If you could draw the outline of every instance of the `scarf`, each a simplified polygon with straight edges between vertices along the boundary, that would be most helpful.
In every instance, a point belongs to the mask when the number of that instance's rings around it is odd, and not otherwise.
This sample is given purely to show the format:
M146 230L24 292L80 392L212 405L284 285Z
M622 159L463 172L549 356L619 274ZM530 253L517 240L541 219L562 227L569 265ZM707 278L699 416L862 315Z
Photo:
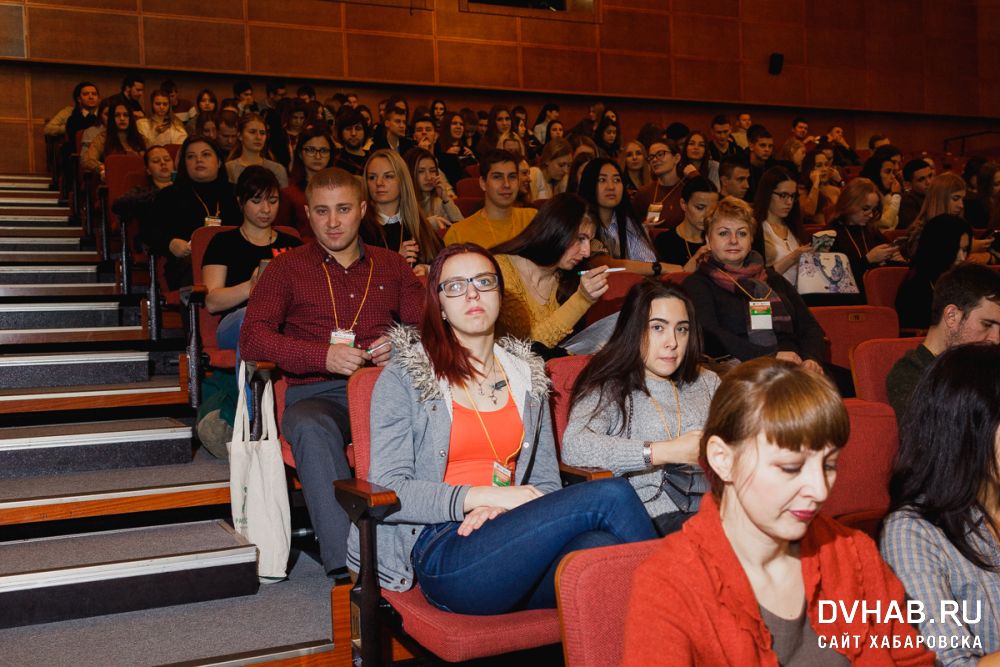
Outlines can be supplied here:
M777 348L777 332L792 333L792 319L780 296L767 282L768 277L763 259L757 251L750 251L741 267L731 267L718 262L711 254L707 254L697 269L708 275L717 286L728 292L741 295L749 301L769 301L771 308L772 330L751 330L749 307L744 312L747 333L750 341L757 345Z

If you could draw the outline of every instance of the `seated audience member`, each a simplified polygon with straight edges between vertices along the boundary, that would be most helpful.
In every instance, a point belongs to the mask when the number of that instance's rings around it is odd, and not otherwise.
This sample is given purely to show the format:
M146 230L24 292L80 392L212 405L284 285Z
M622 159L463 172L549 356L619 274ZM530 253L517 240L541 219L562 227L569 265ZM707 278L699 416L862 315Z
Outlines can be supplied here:
M105 178L104 162L107 155L116 154L129 154L142 155L146 149L144 141L137 128L137 124L130 110L124 102L118 102L110 106L105 131L98 134L83 153L80 161L82 169L87 172L97 172L103 182Z
M447 112L447 107L445 101L438 99L436 99L431 102L430 109L430 114L435 124L439 123Z
M677 142L667 138L661 138L648 145L646 150L653 181L638 190L632 200L633 216L644 224L665 227L673 227L680 223L683 218L683 212L680 207L681 191L687 176L697 176L697 169L688 164L688 170L683 172L680 167L681 155Z
M385 540L378 551L378 567L383 586L398 591L408 590L416 580L430 604L459 614L490 615L556 606L554 579L559 561L572 550L651 539L656 535L640 502L625 480L599 480L562 489L551 429L544 364L523 342L508 338L497 342L495 324L501 308L503 282L496 262L485 250L471 243L447 247L431 266L419 332L407 327L394 328L391 337L396 353L373 387L372 405L393 406L392 410L372 410L370 481L397 493L401 506L378 531ZM351 527L348 564L355 573L360 568L358 531Z
M158 193L173 184L174 161L166 147L159 146L151 148L144 153L144 162L148 179L146 184L134 187L111 203L112 212L125 224L133 220L140 221L140 234L136 239L150 245L150 241L146 234L149 228L148 221L152 220L154 202ZM138 243L135 250L141 250Z
M778 273L765 267L763 257L750 247L757 227L750 205L728 196L710 209L705 218L705 238L710 251L694 273L683 282L695 306L705 337L705 352L712 357L732 357L741 362L763 356L773 356L799 364L810 370L822 372L820 362L825 352L823 331L793 286Z
M599 123L595 131L594 140L598 148L598 156L616 159L621 149L621 142L622 144L618 122L608 117L604 117Z
M226 156L230 155L236 148L239 143L239 126L240 122L239 117L234 111L226 109L221 109L216 116L217 120L217 129L218 143L223 152Z
M802 172L802 167L806 154L806 149L804 143L795 137L790 137L782 146L777 154L776 161L791 171L794 175L799 176Z
M874 221L878 220L881 201L880 192L871 180L859 177L851 180L844 188L835 207L835 215L825 229L837 231L837 235L832 247L833 251L845 254L849 260L853 276L863 298L864 295L863 278L864 273L871 268L891 262L903 261L899 248L889 243L877 228Z
M558 139L550 142L545 145L540 156L538 166L530 168L531 184L531 197L532 201L548 199L555 195L566 191L569 169L572 159L572 149L568 141L562 139Z
M752 202L756 195L756 191L765 171L776 165L772 156L774 149L774 139L770 132L762 125L752 125L747 132L747 136L749 143L748 154L748 163L750 172L748 192L745 196L745 201Z
M218 109L218 101L214 92L209 89L203 89L197 93L195 105L188 110L185 119L181 114L177 114L177 117L185 121L186 129L189 134L200 134L197 130L199 119L205 116L214 118Z
M589 162L594 159L594 155L588 152L583 152L575 156L569 168L569 174L567 179L566 192L574 194L578 192L579 186L583 171Z
M406 164L412 179L415 192L422 212L434 228L443 230L464 217L452 199L433 153L421 148L412 148L405 157Z
M189 241L194 230L205 225L239 225L243 218L234 196L232 188L222 167L222 155L217 145L203 137L188 137L179 151L180 160L174 184L159 191L155 199L151 219L145 236L149 239L152 250L166 258L165 276L170 290L191 284L192 278L190 260L191 250Z
M907 257L911 257L915 254L923 228L927 221L942 214L964 217L965 196L967 192L964 180L956 175L946 172L935 176L931 181L924 199L923 205L910 227L906 238L905 253ZM972 252L976 252L977 248L974 242Z
M65 123L65 132L66 140L71 146L75 146L76 137L77 133L92 127L101 125L99 109L101 99L96 85L87 81L79 83L75 88L73 96L75 104Z
M762 177L753 204L754 217L759 226L753 249L763 254L765 265L783 276L792 286L797 288L799 259L803 253L811 250L811 244L802 244L804 234L798 207L798 185L792 174L783 167L778 166L767 170Z
M684 212L684 220L672 230L663 232L656 236L654 242L658 256L662 262L681 266L682 270L690 273L696 271L701 259L710 252L704 237L704 223L706 212L719 201L719 192L709 180L699 176L687 181L682 191L681 207Z
M644 226L632 217L630 205L625 193L621 171L617 163L612 159L599 157L590 161L584 168L577 192L589 205L591 214L597 214L596 235L591 247L592 264L613 267L624 268L633 273L656 276L664 273L681 270L678 264L663 264L658 260L652 243Z
M199 114L195 124L195 131L193 134L207 137L214 141L218 141L218 123L215 114Z
M46 137L65 139L67 135L66 127L68 119L82 103L80 99L82 91L87 87L86 103L96 110L99 103L99 94L95 85L89 82L80 82L74 87L72 95L72 104L62 108L46 121L43 132Z
M265 167L274 173L282 189L288 185L288 176L284 166L272 160L273 156L268 147L268 135L265 123L259 115L253 112L248 112L240 118L238 129L239 142L230 155L225 166L230 182L235 183L245 168L256 165Z
M712 140L708 147L710 157L721 165L724 161L739 158L742 151L733 138L729 119L724 115L716 115L711 121Z
M841 188L832 181L833 172L826 154L820 151L813 151L806 155L802 163L799 180L799 206L804 222L816 225L826 225L826 219L824 211L831 205L835 205L841 195Z
M844 135L842 127L838 126L831 126L824 139L826 145L833 149L833 156L832 160L834 166L860 165L861 161L858 155L850 146ZM820 145L824 144L821 139Z
M411 175L402 158L392 150L378 149L370 155L364 171L363 190L368 205L361 228L361 237L366 244L379 246L399 253L419 275L426 275L426 269L443 246L440 238L421 210Z
M903 178L907 187L901 199L898 220L897 229L906 229L913 223L922 207L930 184L934 176L934 168L924 160L914 159L906 163L903 168Z
M553 120L547 124L546 129L545 138L543 145L548 143L554 139L564 139L566 134L564 124L558 120Z
M243 213L243 223L237 229L219 233L210 241L203 257L203 281L208 291L205 298L205 306L210 313L221 316L216 332L217 344L224 349L237 349L240 331L245 314L245 305L268 263L277 255L301 244L298 239L272 228L279 208L279 185L273 173L261 166L252 166L243 171L236 185L236 197ZM199 441L217 458L228 459L226 445L232 438L232 424L224 421L221 410L210 412L198 421ZM238 391L234 377L230 393ZM240 366L239 350L235 368Z
M100 100L97 112L98 122L83 130L81 135L80 148L81 159L96 136L106 134L110 110L110 106L117 101L116 97L111 97Z
M935 284L930 310L930 327L922 344L902 357L893 367L887 377L886 386L888 399L895 411L898 420L902 420L916 385L935 357L954 346L982 342L1000 345L1000 275L988 268L976 265L965 264L954 268L943 274Z
M532 131L539 143L543 145L548 142L546 134L548 125L550 122L558 120L560 113L560 105L553 103L546 103L541 108L534 124Z
M754 124L750 114L746 112L742 112L737 114L736 126L732 128L730 136L732 137L734 143L743 151L747 150L749 146L748 133L749 128Z
M325 126L312 126L298 135L298 142L294 151L293 167L289 177L289 184L281 190L281 200L276 225L294 225L304 239L313 236L306 209L305 191L312 178L321 171L333 165L333 159L336 152L332 139Z
M602 468L629 479L661 536L674 532L697 511L702 495L709 488L698 462L699 440L719 378L715 373L700 366L701 340L696 313L687 295L676 286L645 280L632 287L626 297L610 340L591 360L574 385L571 412L561 448L561 460L570 465Z
M466 140L465 122L461 114L456 112L445 112L439 124L437 132L438 137L433 150L440 170L444 173L450 183L456 183L465 176L465 167L476 163L475 154Z
M371 150L389 149L402 155L417 144L416 142L406 136L407 120L407 112L403 106L391 106L386 109L385 122L376 133Z
M259 114L260 109L256 102L252 84L246 80L241 80L234 83L232 88L233 92L233 97L237 100L238 108L238 112L241 117L249 113Z
M280 127L287 141L290 161L294 153L299 136L307 126L307 115L308 111L305 104L300 99L294 98L279 101L280 119ZM273 121L277 111L264 118L269 135L272 140L277 136L274 132L277 128L268 122L269 118ZM269 147L275 152L276 144L281 142L269 141ZM295 165L282 162L276 159L284 166L290 169ZM316 125L316 123L309 123L308 126Z
M976 180L977 186L975 192L966 198L964 216L975 229L988 229L993 210L997 205L997 197L1000 192L1000 163L991 161L983 164L979 169Z
M500 141L503 136L510 133L513 125L512 117L509 108L503 105L494 105L489 112L485 131L475 148L476 153L481 157L491 150L502 149Z
M864 534L845 527L820 512L836 479L836 462L851 430L847 410L834 388L819 375L784 361L762 357L733 369L724 378L713 399L701 438L701 454L713 492L703 497L698 514L665 540L634 574L625 623L623 666L672 665L807 665L815 667L850 665L934 665L933 655L916 643L916 632L899 615L867 613L824 618L820 602L834 599L866 609L906 608L904 588L881 558L874 542ZM899 640L896 649L868 639L883 637ZM838 641L844 637L858 637L858 642Z
M147 117L139 118L137 126L139 132L145 140L146 146L180 144L189 136L182 122L175 118L170 107L169 94L161 90L155 90L151 96L151 112Z
M938 215L925 225L919 244L910 264L910 268L896 295L895 306L901 327L925 329L930 325L931 305L937 280L947 270L966 261L971 247L972 229L968 222L956 216Z
M916 625L926 638L934 637L938 665L987 665L1000 659L1000 623L995 593L1000 585L1000 544L997 537L1000 518L997 501L998 465L1000 454L1000 385L995 374L1000 365L1000 345L966 345L947 351L938 358L918 384L900 430L900 444L890 483L891 512L884 523L881 545L882 554L904 586L909 599L923 604L927 613ZM950 603L965 606L965 618L940 613Z
M384 333L395 320L415 325L423 308L423 293L419 281L398 253L362 243L358 234L366 206L360 180L342 170L331 167L313 177L306 189L309 219L316 240L275 257L259 279L249 301L240 338L240 349L245 360L273 360L286 374L288 387L281 431L291 445L306 503L320 546L322 563L328 574L341 581L346 578L346 548L349 520L334 498L333 481L351 477L344 447L350 440L346 390L347 378L369 362L381 366L388 362L392 349Z
M120 96L126 101L136 118L140 119L144 117L142 105L142 101L145 89L143 76L136 72L130 72L123 78L120 90Z
M426 150L432 150L437 141L437 132L436 125L433 119L430 115L422 115L418 114L413 121L412 137L416 143L416 147L422 148ZM401 155L405 156L405 153Z
M504 279L504 298L498 324L500 333L535 341L548 348L554 348L568 336L590 307L608 288L606 268L600 267L578 274L576 267L590 255L590 245L596 230L596 222L588 215L586 201L575 195L565 193L554 197L541 207L529 226L514 238L493 248Z
M569 139L571 147L573 148L573 158L575 159L583 154L587 154L591 158L596 157L599 152L597 145L590 136L582 135L571 135Z
M623 182L630 201L637 190L651 181L651 173L643 145L638 141L630 141L625 143L623 150L619 158L619 163L623 176Z
M355 175L362 175L368 156L368 152L365 147L369 137L368 127L362 115L358 110L343 106L336 122L336 135L341 147L340 151L333 165Z
M518 158L507 151L491 151L482 156L480 163L480 185L485 195L484 205L481 210L451 226L443 239L445 244L474 243L488 248L504 242L516 236L527 227L536 213L535 209L514 207L518 191Z
M680 145L682 154L682 159L679 167L682 173L686 173L685 166L693 165L700 175L706 178L718 187L719 183L718 169L720 164L710 157L706 149L707 141L706 136L698 130L693 130L683 139Z
M534 201L531 196L531 166L527 159L522 156L519 161L518 166L518 195L515 201L515 206L525 208L533 208Z
M872 221L880 230L894 229L898 223L898 214L901 197L901 186L895 175L895 163L892 157L881 149L865 162L859 176L870 180L877 186L881 199L881 217Z
M745 160L741 158L734 158L726 160L720 164L719 172L720 176L719 193L722 198L729 196L745 200L749 189L750 170Z

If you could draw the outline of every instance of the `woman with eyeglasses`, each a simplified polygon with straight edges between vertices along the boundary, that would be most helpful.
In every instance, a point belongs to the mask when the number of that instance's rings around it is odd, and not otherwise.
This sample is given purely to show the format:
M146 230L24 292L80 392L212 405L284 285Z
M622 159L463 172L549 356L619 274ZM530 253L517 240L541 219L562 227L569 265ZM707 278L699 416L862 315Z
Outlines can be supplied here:
M684 214L680 205L682 190L686 178L699 175L697 169L692 165L681 166L682 154L676 141L664 136L653 140L647 147L647 157L651 171L652 181L638 190L632 200L634 217L648 226L664 227L669 228L677 225L683 220Z
M293 166L289 178L289 184L281 190L281 199L280 208L275 224L280 225L293 224L299 231L303 238L310 238L314 236L306 211L305 189L316 173L333 165L336 153L333 141L327 129L323 126L316 125L300 132L293 155Z
M527 343L509 337L498 341L495 328L503 294L503 278L495 258L475 244L460 244L446 247L430 266L424 312L419 330L398 326L390 334L396 352L377 380L372 395L372 406L395 406L394 410L372 410L369 481L395 491L401 507L379 530L378 573L384 587L405 592L417 581L425 597L438 608L461 614L488 615L556 606L554 576L559 562L569 551L655 538L655 533L640 501L625 479L609 479L561 488L548 408L548 382L542 360L531 352ZM348 568L359 569L359 531L352 526L348 547Z
M688 296L677 286L646 280L634 285L626 296L614 330L607 344L593 357L574 384L571 410L561 449L562 460L569 465L604 468L628 480L644 504L660 536L675 531L697 511L702 495L709 488L698 462L699 438L720 378L713 372L701 366L701 335L696 312Z
M772 167L763 174L753 203L754 215L759 225L755 249L764 251L765 265L772 268L794 286L797 286L799 257L811 248L811 244L802 244L804 232L802 228L798 202L798 185L793 175L783 167Z

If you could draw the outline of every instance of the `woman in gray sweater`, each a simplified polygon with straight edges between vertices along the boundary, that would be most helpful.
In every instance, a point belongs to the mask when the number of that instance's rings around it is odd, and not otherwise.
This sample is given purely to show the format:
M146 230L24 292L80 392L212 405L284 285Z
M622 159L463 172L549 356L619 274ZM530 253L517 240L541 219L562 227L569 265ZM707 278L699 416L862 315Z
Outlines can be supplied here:
M569 465L604 468L627 479L635 489L660 535L671 533L698 510L701 495L709 488L698 462L699 441L713 395L720 382L716 373L700 367L701 337L696 314L688 296L678 287L649 280L634 285L627 295L610 341L593 358L574 385L573 403L562 447L562 459Z
M425 308L419 334L411 328L397 328L392 332L393 358L380 375L372 394L370 481L395 491L401 506L377 528L378 568L382 585L398 592L410 589L416 579L428 601L443 609L466 614L499 614L521 609L555 608L554 575L560 559L572 550L655 538L655 533L633 489L621 479L600 480L561 489L547 401L548 381L542 360L531 352L527 342L507 338L495 342L494 329L503 292L502 276L494 257L476 244L451 245L440 253L429 270ZM359 566L359 542L356 527L350 534L348 566L356 572Z

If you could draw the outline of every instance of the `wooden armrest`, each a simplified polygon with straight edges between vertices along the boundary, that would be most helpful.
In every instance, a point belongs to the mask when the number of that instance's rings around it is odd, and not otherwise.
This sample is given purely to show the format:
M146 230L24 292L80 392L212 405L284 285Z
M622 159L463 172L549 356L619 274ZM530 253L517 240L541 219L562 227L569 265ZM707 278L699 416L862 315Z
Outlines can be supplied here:
M182 302L186 305L195 304L200 305L204 305L206 296L208 291L206 286L202 285L193 285L180 288L180 295Z
M396 509L400 503L394 491L363 480L352 479L334 480L335 497L354 524L366 519L381 520Z
M600 479L614 477L610 470L593 467L581 467L573 466L560 462L560 473L563 478L565 484L569 484Z
M926 337L928 329L916 328L904 327L900 329L900 337L906 338L909 337Z
M259 380L266 381L270 380L277 367L274 362L266 361L253 361L245 360L247 368L249 381Z

